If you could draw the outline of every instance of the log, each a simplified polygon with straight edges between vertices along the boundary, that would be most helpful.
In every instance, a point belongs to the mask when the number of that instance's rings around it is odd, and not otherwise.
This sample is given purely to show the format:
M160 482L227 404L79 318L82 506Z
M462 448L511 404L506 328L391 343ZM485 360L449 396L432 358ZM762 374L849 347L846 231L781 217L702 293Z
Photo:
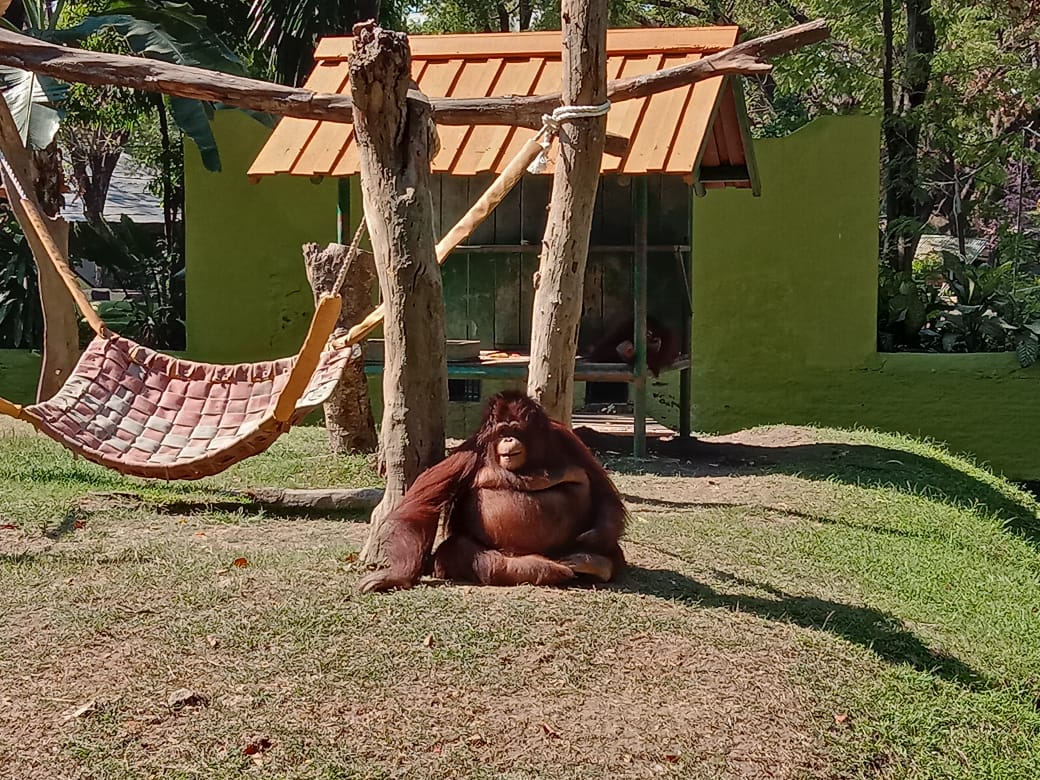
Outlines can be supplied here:
M306 272L313 291L316 306L322 294L340 294L343 302L336 328L348 329L369 311L375 279L374 259L369 252L359 252L351 265L341 290L333 289L349 253L349 247L341 244L330 244L324 248L312 243L303 245ZM324 404L325 423L331 451L338 454L375 451L378 445L363 358L348 363L330 398Z
M528 386L528 394L540 401L551 418L569 424L573 407L574 370L589 242L605 139L606 115L572 121L561 135L540 265L535 275ZM606 99L606 50L607 4L577 0L562 0L563 39L563 94L567 105L598 106Z
M420 473L443 458L447 397L444 308L441 278L433 238L433 209L430 188L430 161L436 141L435 127L426 101L406 99L412 81L410 52L405 34L386 31L369 22L354 26L354 55L350 61L350 80L354 103L354 127L359 153L363 205L386 314L384 323L385 363L383 378L384 405L380 442L380 459L387 480L383 500L373 513L369 533L360 557L368 564L387 565L389 534L385 520Z
M297 489L275 488L253 488L242 491L231 491L233 495L243 494L262 509L340 512L338 511L364 511L373 509L382 500L383 490L374 488L360 489Z
M221 103L278 115L348 123L353 121L353 101L350 95L327 94L208 70L142 58L73 49L0 29L0 64L20 68L75 83L120 86ZM817 20L754 39L696 61L650 74L609 82L606 96L615 104L721 75L759 74L770 71L769 59L826 39L830 32L825 20ZM428 103L438 125L498 125L540 127L542 115L561 105L561 94L481 98L426 98L413 89L408 98Z

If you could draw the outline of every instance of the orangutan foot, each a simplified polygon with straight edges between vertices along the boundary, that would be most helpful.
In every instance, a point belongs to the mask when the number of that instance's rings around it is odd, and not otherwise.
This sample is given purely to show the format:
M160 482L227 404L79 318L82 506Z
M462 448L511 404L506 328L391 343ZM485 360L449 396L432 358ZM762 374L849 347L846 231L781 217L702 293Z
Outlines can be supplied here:
M582 574L594 577L604 582L610 581L613 577L614 569L613 561L609 558L601 555L590 553L576 553L562 558L559 562L568 567L576 574Z

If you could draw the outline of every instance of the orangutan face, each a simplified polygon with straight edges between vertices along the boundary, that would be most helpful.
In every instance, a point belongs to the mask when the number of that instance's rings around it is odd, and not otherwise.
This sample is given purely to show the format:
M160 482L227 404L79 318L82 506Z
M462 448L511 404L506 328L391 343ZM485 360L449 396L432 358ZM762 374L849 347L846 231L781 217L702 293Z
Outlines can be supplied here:
M521 470L527 462L527 453L526 448L522 441L512 436L504 436L497 441L495 448L498 463L502 468L514 472Z

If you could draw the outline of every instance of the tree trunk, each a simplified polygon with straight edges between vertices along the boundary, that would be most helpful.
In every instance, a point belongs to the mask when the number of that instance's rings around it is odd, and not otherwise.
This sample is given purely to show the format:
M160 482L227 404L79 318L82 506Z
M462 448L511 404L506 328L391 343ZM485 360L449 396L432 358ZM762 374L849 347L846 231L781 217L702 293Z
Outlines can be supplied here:
M909 273L919 240L921 225L929 213L917 194L920 177L918 158L922 126L920 110L926 98L931 76L931 65L936 49L936 31L931 15L931 0L905 0L907 27L903 80L897 100L895 95L891 9L887 2L887 18L883 18L886 58L883 89L885 109L883 123L886 158L885 173L885 209L886 215L885 258L894 270Z
M588 246L605 139L606 116L576 120L566 124L560 139L541 263L534 279L534 304L528 393L540 401L552 418L569 423L573 404L573 379ZM563 101L565 105L600 105L606 100L606 79L605 74L607 13L606 4L581 0L563 0L561 12L563 23Z
M54 396L72 373L79 358L79 335L76 308L72 297L62 282L59 274L47 258L45 251L30 231L26 236L36 259L44 324L44 340L40 374L37 391L37 402L47 400ZM64 180L60 150L55 141L46 148L32 152L35 188L40 207L52 224L52 236L64 257L68 257L68 224L58 215L64 202L62 192ZM22 211L21 205L11 201L17 215Z
M386 563L386 528L383 522L418 475L444 457L444 424L447 400L444 311L440 270L436 261L430 188L430 154L436 139L430 108L420 101L405 99L412 82L410 52L406 36L365 23L354 26L355 52L350 62L350 79L354 104L354 127L359 149L363 202L386 313L384 327L386 349L383 384L384 398L380 451L386 479L385 498L374 511L362 559L376 565Z
M328 432L331 451L338 454L375 451L378 444L364 369L364 359L350 361L331 397L324 403L325 423ZM342 297L342 308L337 327L346 330L366 316L371 307L371 293L375 280L374 260L370 253L360 251L351 266L340 293ZM349 247L339 244L330 244L322 250L317 244L306 244L303 248L308 279L313 290L316 304L322 293L333 293L336 278L347 259Z
M82 201L84 215L89 224L98 225L104 221L103 213L114 172L128 140L129 133L125 131L107 131L80 125L66 129L64 146L69 156L77 192Z

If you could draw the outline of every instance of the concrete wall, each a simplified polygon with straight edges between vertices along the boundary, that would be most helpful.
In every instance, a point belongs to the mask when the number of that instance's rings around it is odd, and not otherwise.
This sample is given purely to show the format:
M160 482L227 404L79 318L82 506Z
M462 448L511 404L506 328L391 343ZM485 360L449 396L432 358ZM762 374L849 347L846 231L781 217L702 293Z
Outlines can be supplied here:
M193 144L185 144L186 227L187 351L193 359L215 362L254 361L293 354L298 350L313 314L313 298L305 273L300 245L307 242L327 243L336 239L337 184L332 178L318 183L296 177L281 176L250 183L245 174L270 132L266 128L240 111L219 111L213 123L224 169L220 174L206 171Z
M755 142L764 191L760 199L740 191L711 192L694 205L693 421L697 431L729 432L756 425L780 423L873 428L935 438L1018 479L1040 479L1040 365L1022 370L1011 354L936 355L875 353L879 123L868 117L822 118L788 137ZM670 377L652 385L652 413L667 424L677 424L677 380Z

